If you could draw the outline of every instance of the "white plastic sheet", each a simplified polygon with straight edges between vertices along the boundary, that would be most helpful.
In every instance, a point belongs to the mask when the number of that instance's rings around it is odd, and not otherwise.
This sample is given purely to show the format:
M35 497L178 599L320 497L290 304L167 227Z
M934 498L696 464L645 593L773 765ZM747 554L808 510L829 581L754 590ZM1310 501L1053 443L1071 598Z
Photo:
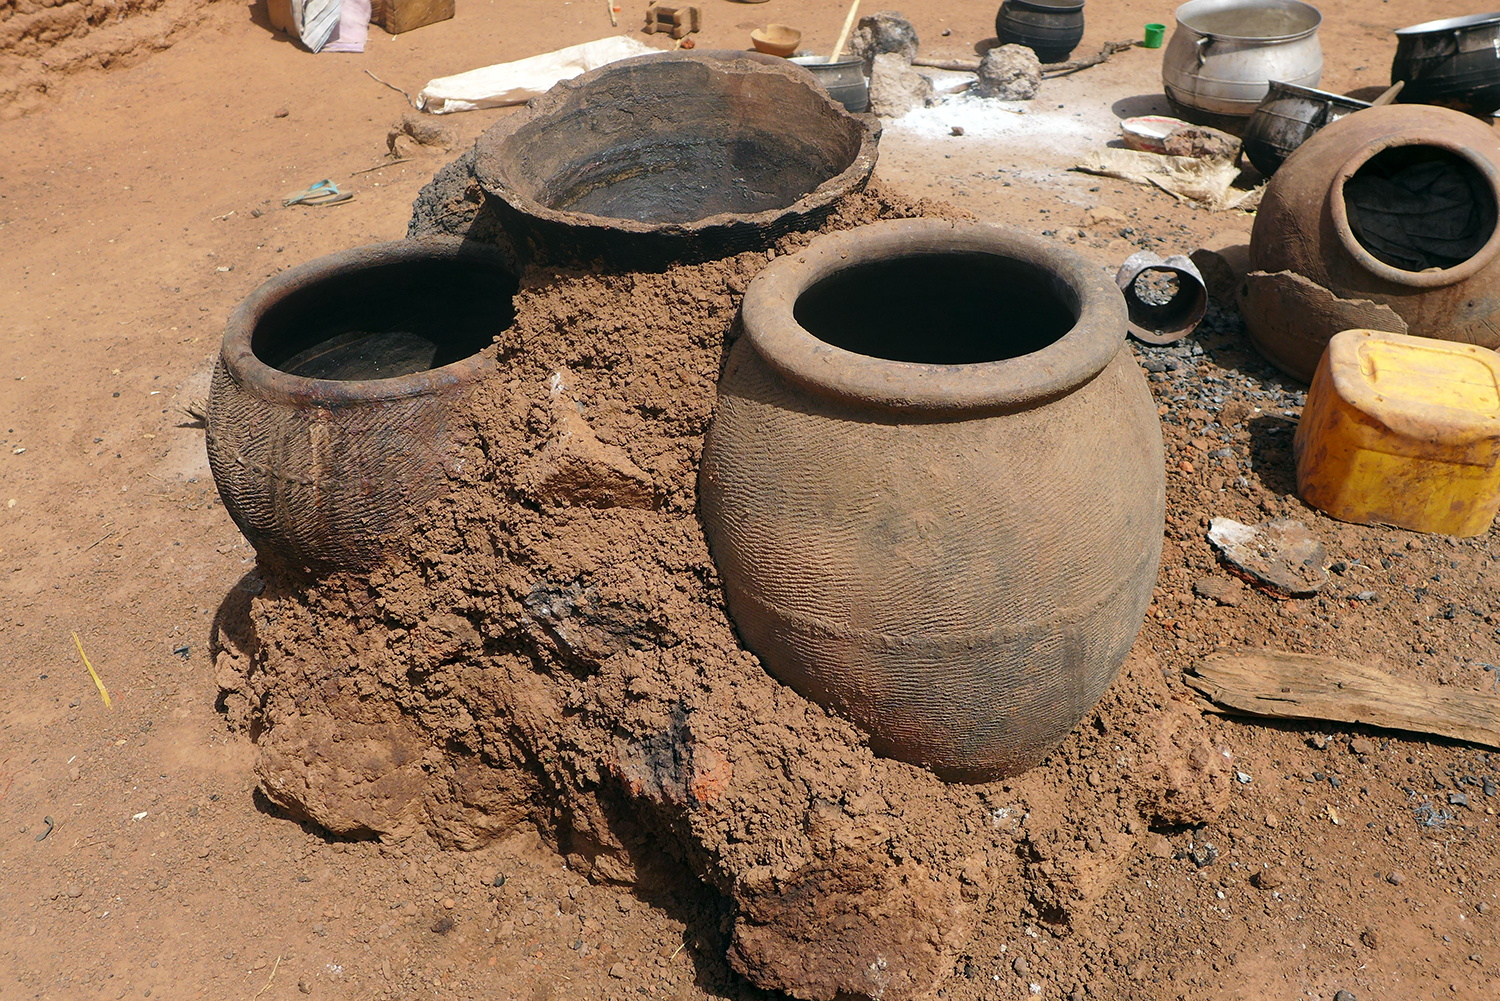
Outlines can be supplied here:
M544 93L556 84L612 62L658 51L650 46L628 36L616 36L572 46L509 63L498 64L430 81L416 97L417 108L435 114L441 114L518 104Z

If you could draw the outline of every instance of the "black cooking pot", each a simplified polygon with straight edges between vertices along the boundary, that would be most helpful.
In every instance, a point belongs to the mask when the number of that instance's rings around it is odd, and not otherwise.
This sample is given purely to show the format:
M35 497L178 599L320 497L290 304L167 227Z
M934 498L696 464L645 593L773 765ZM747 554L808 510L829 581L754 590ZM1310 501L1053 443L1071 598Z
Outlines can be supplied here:
M1397 30L1398 44L1392 67L1391 82L1406 81L1398 99L1400 103L1435 104L1486 117L1500 107L1500 11L1427 22Z
M1371 107L1369 103L1336 94L1271 80L1267 95L1257 107L1246 126L1242 140L1242 150L1262 175L1270 177L1293 151L1325 125L1355 111Z
M1084 0L1004 0L996 16L996 33L1002 43L1023 45L1032 49L1042 63L1056 63L1065 60L1082 38L1084 31Z

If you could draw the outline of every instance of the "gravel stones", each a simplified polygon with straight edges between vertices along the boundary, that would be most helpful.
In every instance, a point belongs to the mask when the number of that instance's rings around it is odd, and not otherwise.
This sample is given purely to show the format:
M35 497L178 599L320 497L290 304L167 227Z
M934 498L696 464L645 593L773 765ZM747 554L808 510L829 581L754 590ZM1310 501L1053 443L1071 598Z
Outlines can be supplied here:
M1193 585L1194 594L1201 598L1212 600L1221 605L1232 607L1240 605L1245 589L1241 582L1233 578L1221 576L1199 578Z
M989 49L979 66L979 79L970 92L979 97L1016 101L1026 101L1036 97L1041 88L1041 64L1034 51L1022 45L1008 44Z

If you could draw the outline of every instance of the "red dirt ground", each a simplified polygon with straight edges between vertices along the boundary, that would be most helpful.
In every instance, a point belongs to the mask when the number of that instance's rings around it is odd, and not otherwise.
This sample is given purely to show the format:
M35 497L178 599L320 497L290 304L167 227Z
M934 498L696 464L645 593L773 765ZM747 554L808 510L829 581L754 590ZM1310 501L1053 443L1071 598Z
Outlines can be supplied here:
M263 1L163 8L68 41L68 59L25 56L3 63L0 180L0 996L45 998L756 997L725 971L706 930L641 896L587 883L526 828L479 852L441 852L425 841L343 843L283 819L254 796L254 746L220 716L206 638L216 610L255 560L216 498L198 425L182 408L202 395L226 314L276 270L340 248L403 236L417 188L506 110L444 117L453 150L415 147L408 162L387 166L385 137L406 104L364 70L414 93L426 79L611 34L604 2L461 0L457 19L393 38L373 28L366 54L312 56L268 29ZM1037 927L1015 912L989 915L942 997L1334 998L1489 998L1500 983L1500 883L1491 800L1457 778L1500 774L1500 763L1465 745L1326 727L1266 726L1192 715L1194 732L1230 747L1253 781L1209 828L1160 834L1100 832L1083 856L1099 887L1070 934ZM1183 411L1168 425L1170 527L1157 600L1130 665L1135 679L1161 670L1175 691L1180 670L1219 642L1373 656L1392 672L1478 689L1494 679L1480 665L1498 662L1495 533L1467 543L1318 520L1285 491L1286 450L1264 452L1254 492L1229 502L1177 463L1201 450L1209 415ZM1150 190L1063 173L1049 149L906 137L890 131L878 173L894 189L947 199L983 219L1064 233L1098 263L1114 266L1136 246L1125 234L1077 231L1085 207L1104 204L1131 217L1130 237L1155 234L1183 252L1219 229L1248 228L1248 218L1203 213ZM1252 591L1234 608L1192 598L1192 581L1214 569L1201 532L1207 515L1257 511L1306 519L1342 560L1364 555L1389 603L1277 602ZM1324 3L1325 88L1343 91L1385 84L1395 26L1471 12L1457 2L1340 0ZM840 4L705 2L701 47L745 47L750 26L778 20L800 26L808 48L829 47L844 16ZM1157 56L1136 48L1043 92L1092 115L1159 92ZM902 3L930 55L961 58L994 33L992 4ZM1170 17L1171 4L1092 4L1082 53ZM1410 806L1438 786L1469 790L1471 805L1444 827L1423 827ZM339 207L281 209L281 197L327 176L357 195ZM1056 778L1093 775L1073 746L1051 763ZM74 632L114 700L106 709L76 651ZM1224 855L1201 870L1184 856L1207 839ZM1100 714L1119 727L1130 717L1107 697ZM124 54L106 71L87 50Z

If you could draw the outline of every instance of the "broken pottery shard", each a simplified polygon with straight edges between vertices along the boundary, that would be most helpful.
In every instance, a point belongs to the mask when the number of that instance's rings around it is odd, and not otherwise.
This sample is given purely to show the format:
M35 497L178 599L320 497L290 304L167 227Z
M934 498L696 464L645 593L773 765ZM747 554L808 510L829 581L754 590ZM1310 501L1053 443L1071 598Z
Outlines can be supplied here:
M1226 518L1213 518L1207 536L1228 563L1262 583L1293 597L1306 597L1317 593L1328 581L1324 565L1325 551L1321 543L1301 522L1279 519L1251 526Z
M1332 335L1347 329L1365 329L1408 334L1407 323L1387 305L1366 299L1342 298L1302 275L1289 271L1271 272L1253 271L1247 274L1239 292L1239 306L1252 344L1272 363L1298 380L1309 383Z

